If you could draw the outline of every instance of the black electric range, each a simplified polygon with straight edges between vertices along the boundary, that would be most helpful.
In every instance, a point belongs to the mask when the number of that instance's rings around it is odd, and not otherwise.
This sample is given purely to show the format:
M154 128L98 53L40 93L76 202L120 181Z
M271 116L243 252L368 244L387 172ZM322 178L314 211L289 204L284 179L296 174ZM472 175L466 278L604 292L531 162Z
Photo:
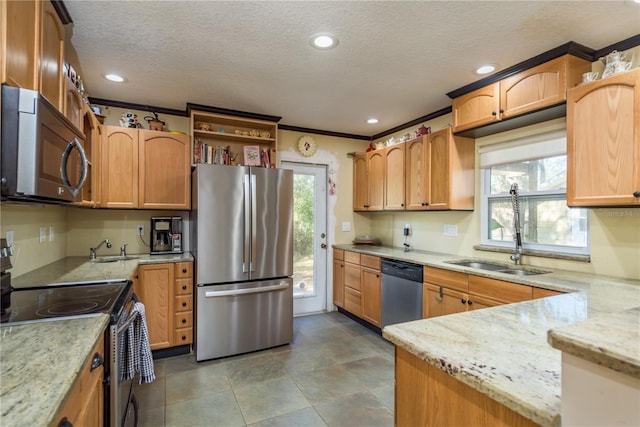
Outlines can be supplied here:
M111 315L111 323L115 322L132 293L132 285L130 281L123 280L115 282L100 282L60 284L33 288L13 288L8 296L3 297L0 323L3 325L28 323L66 318L76 318L82 316L89 316L103 313Z

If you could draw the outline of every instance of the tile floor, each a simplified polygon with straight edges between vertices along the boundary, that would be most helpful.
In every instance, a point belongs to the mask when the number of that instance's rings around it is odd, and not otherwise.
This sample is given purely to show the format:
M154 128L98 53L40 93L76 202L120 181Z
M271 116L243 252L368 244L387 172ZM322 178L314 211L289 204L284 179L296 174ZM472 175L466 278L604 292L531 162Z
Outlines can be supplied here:
M294 341L289 345L245 355L198 363L192 354L155 361L157 380L150 384L136 386L136 394L140 407L140 426L347 426L393 426L394 347L380 336L338 312L294 318Z

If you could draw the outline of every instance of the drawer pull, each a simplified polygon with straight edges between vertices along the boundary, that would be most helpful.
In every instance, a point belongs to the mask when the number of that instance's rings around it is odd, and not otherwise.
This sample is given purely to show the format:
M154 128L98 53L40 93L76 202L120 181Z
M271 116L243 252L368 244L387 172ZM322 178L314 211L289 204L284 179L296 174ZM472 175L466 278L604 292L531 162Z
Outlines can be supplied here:
M182 273L187 273L187 269L185 268L183 268L182 271Z
M182 319L181 323L182 322L184 324L187 322L186 319Z
M183 341L186 340L187 337L183 335L182 337L181 337Z
M186 302L182 302L182 307L186 307L187 305L187 303Z
M183 290L186 290L187 288L186 284L185 286L184 284L182 287Z

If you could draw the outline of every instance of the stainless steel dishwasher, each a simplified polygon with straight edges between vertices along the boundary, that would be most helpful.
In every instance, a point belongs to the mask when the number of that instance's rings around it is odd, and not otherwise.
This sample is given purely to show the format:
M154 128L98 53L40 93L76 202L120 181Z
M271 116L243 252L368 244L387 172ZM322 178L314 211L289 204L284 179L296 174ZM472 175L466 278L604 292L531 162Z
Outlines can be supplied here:
M381 264L382 274L382 294L381 299L382 311L381 326L384 327L391 324L399 323L421 319L423 308L423 266L400 261L390 260L384 259Z

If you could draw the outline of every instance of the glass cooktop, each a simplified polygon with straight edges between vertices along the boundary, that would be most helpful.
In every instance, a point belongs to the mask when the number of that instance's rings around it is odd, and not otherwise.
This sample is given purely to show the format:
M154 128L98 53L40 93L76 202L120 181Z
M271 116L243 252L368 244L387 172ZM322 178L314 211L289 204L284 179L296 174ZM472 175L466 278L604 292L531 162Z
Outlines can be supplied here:
M103 313L111 314L123 305L126 295L131 287L130 282L126 282L73 285L37 288L15 289L2 300L1 324L7 324L41 321Z

